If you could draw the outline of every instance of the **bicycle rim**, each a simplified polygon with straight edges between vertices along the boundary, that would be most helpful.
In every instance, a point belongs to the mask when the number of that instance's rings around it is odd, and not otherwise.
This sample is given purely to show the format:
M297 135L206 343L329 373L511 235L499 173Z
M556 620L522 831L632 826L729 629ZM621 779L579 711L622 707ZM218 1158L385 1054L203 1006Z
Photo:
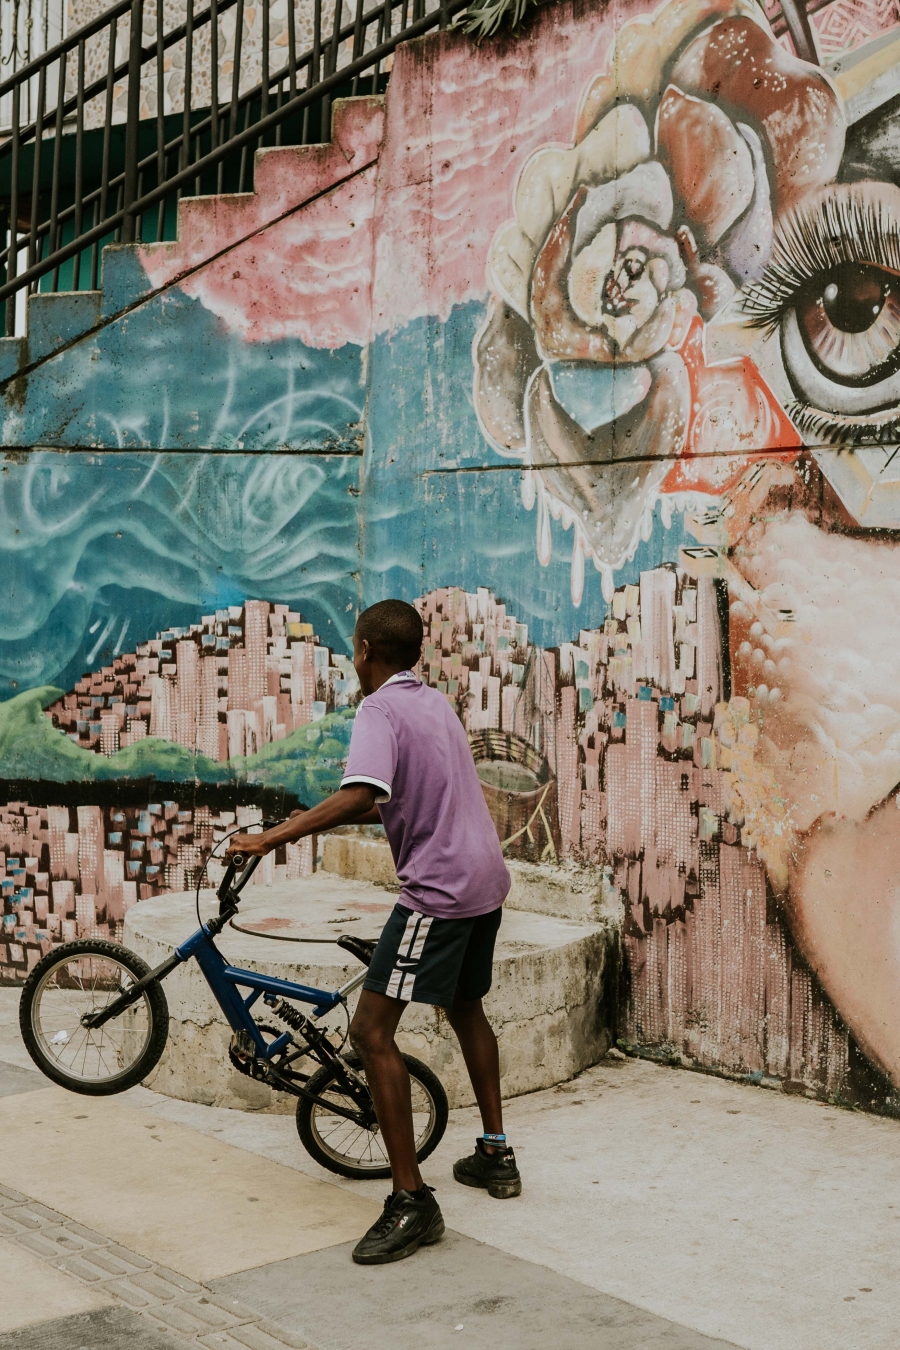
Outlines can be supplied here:
M49 969L35 990L30 1015L32 1029L39 1051L56 1070L74 1082L97 1085L114 1083L128 1073L146 1052L153 1031L153 1018L146 992L118 1017L100 1027L91 1029L83 1026L81 1020L85 1015L98 1012L137 983L137 976L115 957L95 954L78 954L62 960Z
M313 1103L310 1118L311 1129L322 1151L338 1163L355 1167L362 1171L382 1172L390 1164L377 1123L370 1129L334 1113L317 1101ZM416 1078L411 1077L411 1087L414 1134L417 1155L426 1146L434 1130L437 1118L436 1107L430 1093ZM317 1095L324 1099L330 1099L344 1108L355 1105L335 1083L331 1083ZM365 1082L365 1073L359 1068L357 1072Z

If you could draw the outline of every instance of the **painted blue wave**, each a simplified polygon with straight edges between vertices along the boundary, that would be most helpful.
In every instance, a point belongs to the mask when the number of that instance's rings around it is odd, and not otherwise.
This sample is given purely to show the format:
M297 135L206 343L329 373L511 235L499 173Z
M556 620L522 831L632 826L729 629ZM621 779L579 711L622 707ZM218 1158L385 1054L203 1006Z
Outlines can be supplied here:
M357 457L303 455L102 453L36 451L21 462L7 462L0 478L0 566L4 580L4 622L0 629L0 697L49 682L68 689L83 670L94 669L170 625L194 622L214 608L256 597L289 604L301 610L325 642L345 651L357 608L358 532L355 497L359 466Z
M571 601L570 574L572 533L552 524L553 554L546 568L538 563L535 540L537 513L523 508L519 490L521 472L514 461L502 459L482 438L472 403L472 339L483 321L484 305L476 302L455 308L446 324L429 317L374 342L369 356L368 446L363 506L365 524L364 597L366 605L391 595L409 600L440 586L489 587L521 621L529 623L531 640L544 647L576 638L580 628L600 626L608 613L596 571L587 565L583 600L577 608ZM616 585L636 582L640 572L677 559L679 546L687 541L678 514L667 531L657 516L651 539L640 545L633 561L616 573Z

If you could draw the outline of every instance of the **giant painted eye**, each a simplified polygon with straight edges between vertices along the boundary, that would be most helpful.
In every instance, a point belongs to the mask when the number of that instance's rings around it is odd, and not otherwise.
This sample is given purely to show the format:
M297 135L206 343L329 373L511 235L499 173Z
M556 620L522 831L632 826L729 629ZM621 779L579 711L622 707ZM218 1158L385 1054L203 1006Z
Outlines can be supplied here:
M842 384L865 385L876 383L900 365L900 278L882 268L869 264L844 263L819 276L805 288L796 305L797 323L807 352L822 374Z

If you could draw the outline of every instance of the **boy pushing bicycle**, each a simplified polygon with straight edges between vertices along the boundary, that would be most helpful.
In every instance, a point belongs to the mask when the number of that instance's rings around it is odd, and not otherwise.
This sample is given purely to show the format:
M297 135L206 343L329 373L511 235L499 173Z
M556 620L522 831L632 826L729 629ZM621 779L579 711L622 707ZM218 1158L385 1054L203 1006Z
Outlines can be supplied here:
M503 1130L497 1040L483 1011L482 999L490 988L494 945L510 880L474 765L466 734L444 695L423 683L413 672L422 652L423 624L415 608L399 600L385 600L362 612L354 633L354 663L364 696L356 715L347 766L339 791L318 805L263 833L232 835L228 851L259 856L280 845L348 823L383 823L401 884L401 895L376 947L350 1029L350 1039L363 1064L392 1171L393 1188L381 1216L352 1251L357 1264L383 1264L404 1258L444 1235L444 1222L432 1189L423 1183L416 1156L409 1076L393 1036L409 1001L442 1006L459 1041L485 1128L472 1155L454 1164L454 1179L503 1199L521 1194L521 1179Z

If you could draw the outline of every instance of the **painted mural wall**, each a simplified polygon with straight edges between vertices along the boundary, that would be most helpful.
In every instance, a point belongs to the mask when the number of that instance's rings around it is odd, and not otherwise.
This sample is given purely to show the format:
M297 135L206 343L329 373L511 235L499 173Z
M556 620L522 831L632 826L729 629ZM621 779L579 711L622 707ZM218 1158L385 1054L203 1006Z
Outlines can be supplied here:
M467 728L497 828L511 855L562 867L587 864L622 917L626 973L620 1039L639 1050L883 1110L900 1110L900 913L894 880L900 860L899 471L894 464L900 413L900 14L888 6L837 0L811 14L812 50L799 58L779 14L743 0L544 6L521 33L476 46L457 33L441 34L398 52L387 97L339 104L330 147L268 150L257 161L255 195L183 202L178 243L107 251L97 322L61 353L34 306L25 376L2 364L5 623L0 639L0 843L6 859L0 977L17 981L48 943L95 927L115 936L129 903L191 883L228 826L320 799L338 780L357 698L347 644L359 606L393 594L418 604L427 625L423 675L450 698ZM308 849L272 858L270 875L300 876L314 864Z

